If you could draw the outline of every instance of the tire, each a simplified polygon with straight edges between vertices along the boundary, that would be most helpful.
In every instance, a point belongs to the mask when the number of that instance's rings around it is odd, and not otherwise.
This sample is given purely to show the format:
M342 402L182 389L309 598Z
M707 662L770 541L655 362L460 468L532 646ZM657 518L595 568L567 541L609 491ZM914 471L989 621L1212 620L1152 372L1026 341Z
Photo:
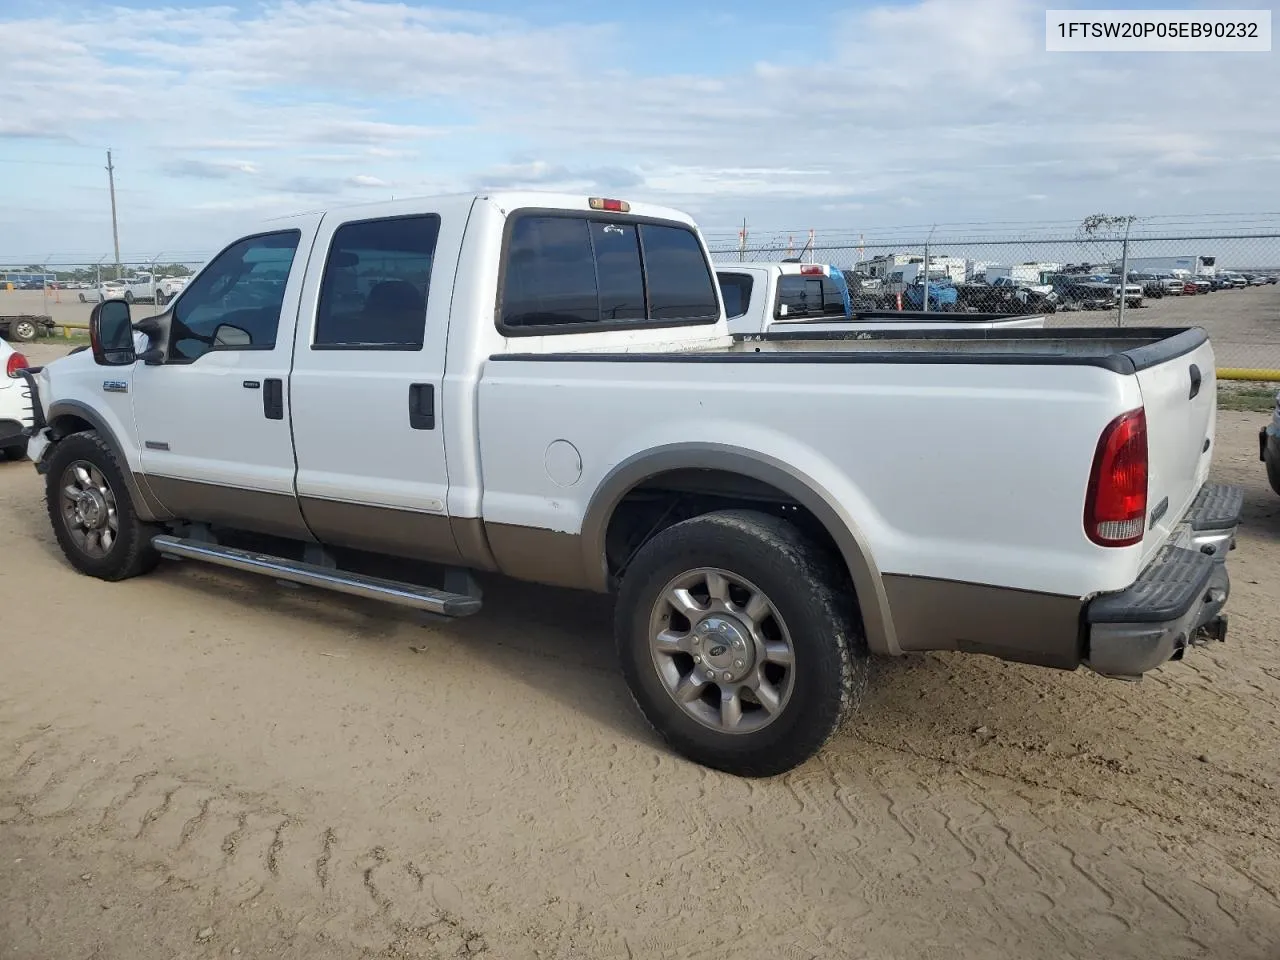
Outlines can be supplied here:
M169 298L165 295L163 291L157 290L155 297L155 304L158 306L163 306L168 302Z
M81 292L79 295L79 302L83 303L87 302L85 293Z
M841 560L808 538L794 524L753 510L724 510L682 521L657 534L639 550L623 578L615 614L615 632L622 672L641 713L672 748L697 763L735 775L758 778L785 773L817 753L861 699L867 680L867 651L856 602ZM702 585L686 588L702 609L686 617L665 599L690 580L702 577ZM730 584L718 618L706 567ZM745 612L752 590L763 597L766 613L748 619ZM705 682L707 669L725 670L730 683ZM680 704L673 690L701 689L702 695ZM734 709L715 706L724 699L737 700L737 718ZM759 684L760 696L748 690L752 682ZM732 658L741 649L747 662ZM670 642L650 641L665 634Z
M123 580L151 571L159 561L159 553L151 546L151 537L161 529L138 518L125 481L124 467L98 433L87 431L70 435L58 443L49 455L49 468L46 478L46 507L58 542L69 563L81 573L108 581ZM93 549L93 539L77 526L74 509L63 491L70 486L77 486L97 502L87 505L101 522L97 531L110 530L109 508L114 506L115 526L108 544L102 536L97 536L98 550ZM90 483L74 481L77 466L89 473ZM99 479L105 481L107 495L100 495Z
M125 302L131 305L135 302L135 298L131 291L126 291L124 298Z
M1269 483L1273 491L1280 496L1280 460L1273 456L1268 455L1264 457L1266 472Z
M34 341L37 337L39 329L35 321L24 319L19 319L10 323L10 336L13 341L26 343Z
M20 461L26 459L27 455L27 443L25 442L0 448L0 451L8 461Z

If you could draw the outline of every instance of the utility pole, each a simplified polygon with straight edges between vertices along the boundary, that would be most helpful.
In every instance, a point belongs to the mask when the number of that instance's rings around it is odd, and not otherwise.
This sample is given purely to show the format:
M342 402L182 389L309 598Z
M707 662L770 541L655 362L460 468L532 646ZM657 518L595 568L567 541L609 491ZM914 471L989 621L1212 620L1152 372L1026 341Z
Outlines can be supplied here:
M111 206L114 249L116 270L115 279L119 280L121 276L121 269L120 252L118 236L117 210L114 183L114 169L112 161L112 151L107 149L107 170L109 178L109 185Z
M1133 219L1130 215L1125 221L1125 229L1122 249L1120 285L1120 297L1117 326L1122 328L1127 298L1127 268L1129 235Z
M932 228L925 242L924 251L924 282L922 292L922 308L925 313L929 312L930 261L930 244L936 228L936 223Z

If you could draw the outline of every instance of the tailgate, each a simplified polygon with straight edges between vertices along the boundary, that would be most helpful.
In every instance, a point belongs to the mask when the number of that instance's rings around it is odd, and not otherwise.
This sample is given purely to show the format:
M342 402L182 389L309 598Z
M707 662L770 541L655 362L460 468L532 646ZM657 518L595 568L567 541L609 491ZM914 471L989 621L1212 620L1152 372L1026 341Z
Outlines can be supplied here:
M1216 394L1215 361L1211 344L1207 340L1193 351L1138 371L1137 376L1147 420L1149 458L1148 473L1148 513L1156 522L1149 522L1143 544L1144 565L1165 541L1184 514L1208 476L1215 434Z

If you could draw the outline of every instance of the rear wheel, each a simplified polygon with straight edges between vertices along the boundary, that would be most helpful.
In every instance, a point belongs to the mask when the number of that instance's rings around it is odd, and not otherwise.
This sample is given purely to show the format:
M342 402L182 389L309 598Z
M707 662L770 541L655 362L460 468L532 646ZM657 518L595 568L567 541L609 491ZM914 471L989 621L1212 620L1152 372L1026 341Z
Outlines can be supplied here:
M111 449L95 432L82 432L66 437L51 451L46 482L47 511L58 542L68 561L81 573L109 581L126 579L152 570L159 561L159 553L151 546L151 538L160 528L140 520L131 501L122 466Z
M6 459L12 461L20 461L25 459L27 455L27 445L25 441L23 443L6 446L0 449Z
M126 291L123 298L125 302L131 305L135 302L135 298L131 291Z
M35 340L39 331L35 321L23 318L12 322L10 326L10 334L13 340L17 342L30 342Z
M623 579L616 612L616 633L623 674L640 709L659 734L678 752L701 764L738 775L757 777L783 773L817 753L861 698L867 678L866 649L854 598L841 562L783 519L747 510L725 510L685 520L658 534L639 550Z

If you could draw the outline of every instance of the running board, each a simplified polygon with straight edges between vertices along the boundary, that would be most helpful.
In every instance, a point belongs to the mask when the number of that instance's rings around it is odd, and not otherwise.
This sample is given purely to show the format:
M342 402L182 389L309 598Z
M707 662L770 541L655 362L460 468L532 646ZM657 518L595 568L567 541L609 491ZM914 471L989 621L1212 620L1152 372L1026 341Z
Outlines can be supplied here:
M197 560L238 570L267 575L277 579L364 598L374 599L450 617L465 617L479 612L483 602L478 598L423 586L358 574L254 552L167 535L155 535L150 542L164 557Z

